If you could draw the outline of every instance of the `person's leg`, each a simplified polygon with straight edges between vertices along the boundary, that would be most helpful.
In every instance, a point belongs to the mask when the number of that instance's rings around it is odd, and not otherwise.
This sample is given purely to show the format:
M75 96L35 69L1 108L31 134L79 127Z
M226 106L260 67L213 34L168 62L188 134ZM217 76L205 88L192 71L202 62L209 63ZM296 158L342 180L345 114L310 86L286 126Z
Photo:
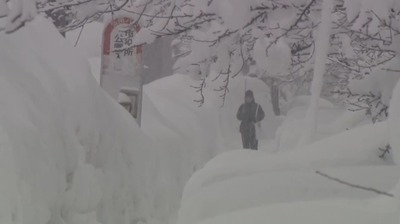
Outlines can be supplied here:
M245 133L242 132L241 134L243 149L247 148L246 147L246 138Z
M258 141L259 140L255 139L253 150L254 148L254 150L258 150Z
M258 148L258 139L257 141L255 134L255 130L253 133L252 132L250 137L249 135L250 139L249 137L250 145L252 147L249 147L253 150L257 150Z
M243 134L242 132L242 136L243 148L246 149L250 149L251 147L251 142L249 137L248 132L244 132Z

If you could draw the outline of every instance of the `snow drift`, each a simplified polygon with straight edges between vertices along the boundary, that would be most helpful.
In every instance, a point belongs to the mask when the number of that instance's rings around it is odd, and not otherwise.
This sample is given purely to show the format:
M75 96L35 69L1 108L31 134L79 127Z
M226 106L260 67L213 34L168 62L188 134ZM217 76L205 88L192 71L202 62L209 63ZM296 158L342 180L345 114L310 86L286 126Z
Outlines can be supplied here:
M85 59L70 48L49 22L39 17L22 29L10 35L0 33L0 104L2 108L0 112L0 179L0 223L26 223L33 224L56 223L78 224L89 223L156 223L154 216L154 186L163 184L158 182L156 169L151 155L155 152L147 138L140 130L128 113L99 88L95 80L90 74L90 69ZM164 206L159 204L159 211Z
M178 223L206 223L210 222L231 223L227 221L241 214L246 214L254 209L261 213L255 219L248 217L250 223L263 223L268 216L264 215L273 213L280 206L275 204L296 202L346 198L347 199L362 199L374 197L374 193L361 191L335 182L315 174L318 170L362 186L369 186L385 191L389 191L398 183L399 176L396 167L378 157L379 149L389 142L386 122L373 125L364 125L324 139L307 146L290 151L273 154L243 150L226 153L215 158L193 176L185 188L179 215ZM304 203L306 210L313 205ZM339 212L334 215L340 217ZM297 217L292 213L290 217Z

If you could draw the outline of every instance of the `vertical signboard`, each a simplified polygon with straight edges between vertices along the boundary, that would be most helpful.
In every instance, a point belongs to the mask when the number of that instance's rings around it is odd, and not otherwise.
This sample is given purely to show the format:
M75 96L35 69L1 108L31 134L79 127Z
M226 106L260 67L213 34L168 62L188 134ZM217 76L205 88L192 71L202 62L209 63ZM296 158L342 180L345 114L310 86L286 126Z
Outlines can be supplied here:
M142 51L141 47L133 47L133 39L136 33L140 30L140 26L134 23L134 19L127 17L117 17L107 24L106 25L103 34L102 65L101 69L100 84L105 91L107 92L130 112L140 125L141 120L142 90L142 66L141 59Z

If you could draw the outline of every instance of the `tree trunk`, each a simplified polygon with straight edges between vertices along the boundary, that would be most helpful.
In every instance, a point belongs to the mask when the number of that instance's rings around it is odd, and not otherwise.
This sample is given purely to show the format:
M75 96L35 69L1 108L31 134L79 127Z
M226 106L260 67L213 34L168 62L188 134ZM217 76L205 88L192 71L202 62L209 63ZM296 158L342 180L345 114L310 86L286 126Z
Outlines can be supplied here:
M271 101L273 108L273 109L275 116L277 116L281 115L281 113L279 103L280 93L279 84L277 80L271 77L263 77L259 78L270 88Z
M271 98L273 109L275 116L280 116L281 114L279 103L280 93L279 95L280 90L279 89L279 85L276 80L272 79L270 88L271 92Z
M319 29L316 42L316 51L313 80L312 79L310 105L307 112L305 120L306 124L302 135L299 142L298 146L306 145L312 142L317 130L318 103L322 91L323 81L323 77L325 73L326 69L326 61L329 48L330 44L330 38L331 28L332 24L331 17L333 6L333 0L324 0L322 6L321 24L319 25Z

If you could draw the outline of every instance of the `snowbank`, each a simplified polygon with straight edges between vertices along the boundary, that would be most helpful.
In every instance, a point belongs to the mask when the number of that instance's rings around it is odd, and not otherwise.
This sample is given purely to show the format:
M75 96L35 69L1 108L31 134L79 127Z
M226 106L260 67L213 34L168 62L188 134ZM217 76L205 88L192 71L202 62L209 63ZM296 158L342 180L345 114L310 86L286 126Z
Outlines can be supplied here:
M344 132L314 143L308 146L291 151L274 154L269 154L251 151L241 150L224 154L212 160L201 170L194 175L185 187L178 223L199 223L209 218L235 211L277 203L286 203L300 201L319 200L333 198L363 198L375 196L374 194L353 189L325 178L315 173L316 169L356 184L375 187L384 191L392 189L396 184L399 178L397 167L386 166L388 163L378 157L378 147L385 146L389 142L386 122L373 125L367 125ZM229 223L217 218L222 223ZM260 223L258 221L247 223Z
M379 204L375 205L369 205L375 201L358 201L343 200L339 201L323 201L288 203L252 208L222 215L199 223L204 224L219 224L223 223L230 224L240 224L244 223L259 224L266 223L266 219L270 223L288 224L299 223L313 223L335 224L339 223L344 224L372 224L377 223L394 224L398 223L398 218L396 213L390 205L394 205L393 203L389 203L384 206Z
M101 58L99 57L96 57L92 58L88 58L91 70L91 74L95 77L96 81L100 84L101 65Z
M351 200L370 198L377 196L375 193L350 187L333 181L316 174L315 170L301 169L299 170L277 171L250 172L245 175L234 176L211 184L204 187L195 193L184 199L180 213L179 219L179 223L194 223L223 214L238 211L245 209L269 205L307 201L315 201L335 199L346 199ZM400 176L397 171L397 167L366 166L364 167L319 168L321 171L335 177L358 185L371 187L384 191L390 191L397 183Z
M185 195L189 195L194 191L209 184L232 176L241 175L250 172L258 172L275 170L308 169L316 169L320 167L357 166L366 165L384 165L386 162L378 157L379 153L378 148L386 145L389 141L387 127L386 123L379 123L374 125L367 125L344 132L292 151L284 152L278 154L256 153L246 150L240 150L219 156L208 163L206 167L194 175L192 179L188 184L185 190Z
M281 111L285 114L290 114L291 110L292 110L298 107L309 107L311 98L310 96L296 96L288 102L283 105L281 109ZM334 105L330 102L322 98L320 98L318 104L320 109L321 108L334 108Z
M370 122L363 111L352 112L340 107L335 107L328 102L327 102L318 109L318 118L317 116L318 123L317 132L314 137L315 141L337 134L344 131L349 130L364 124L370 123ZM308 108L305 104L300 104L301 101L296 101L287 108L290 108L281 125L277 128L276 139L277 145L275 150L281 151L290 150L296 148L304 130L303 128L305 124L305 115Z
M91 223L156 223L154 210L157 200L154 186L162 186L164 181L159 179L152 155L155 151L149 140L140 130L129 114L98 87L95 80L90 74L90 69L85 59L75 52L58 33L49 22L39 17L22 29L10 35L0 33L0 103L3 107L0 111L0 177L2 181L0 185L0 223L26 223L33 224L56 223L76 224ZM159 211L167 205L157 204Z

